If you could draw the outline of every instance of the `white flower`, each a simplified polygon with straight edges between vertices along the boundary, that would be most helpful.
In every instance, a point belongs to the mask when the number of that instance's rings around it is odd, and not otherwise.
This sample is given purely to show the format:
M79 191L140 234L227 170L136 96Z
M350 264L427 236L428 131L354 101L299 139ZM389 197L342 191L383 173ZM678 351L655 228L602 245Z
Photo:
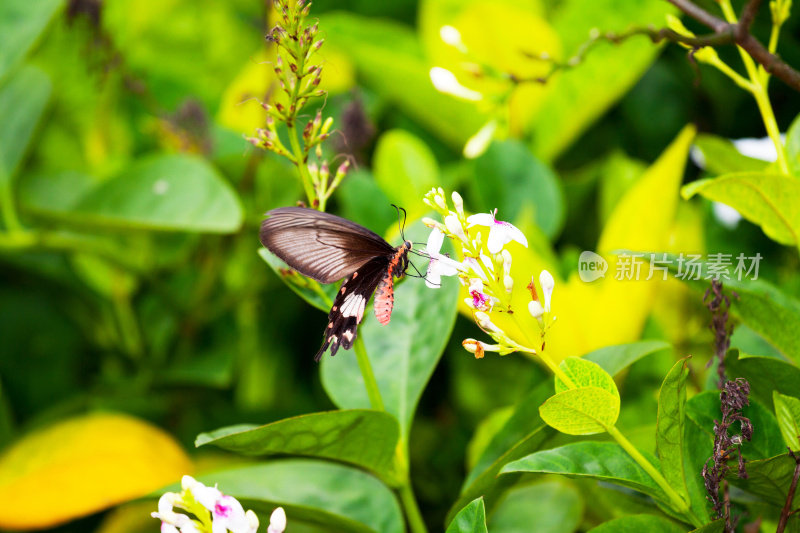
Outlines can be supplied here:
M490 311L494 304L495 299L485 293L482 280L478 278L474 278L470 280L469 291L470 297L465 299L465 303L472 308L481 311Z
M765 137L761 138L745 138L732 140L735 147L740 153L746 156L768 162L773 162L777 160L777 151L774 143L770 137ZM780 134L782 144L785 144L785 134Z
M266 533L283 533L286 528L287 521L285 512L282 507L278 507L272 512L270 519L270 523Z
M483 154L491 143L498 125L496 120L490 120L479 130L468 139L463 149L463 154L465 158L470 159L476 158Z
M458 216L451 214L445 217L444 222L445 226L450 233L454 235L458 238L463 242L468 242L464 229L460 220Z
M543 292L544 304L544 309L546 312L550 312L550 307L551 299L554 288L554 278L547 270L543 270L540 274L539 280Z
M532 300L528 305L529 312L532 316L538 320L542 317L545 311L540 302L536 300Z
M451 276L456 274L464 268L462 264L440 253L440 250L444 240L444 235L438 228L434 228L429 236L426 247L426 251L430 258L430 262L426 274L426 285L430 288L439 288L441 284L441 276Z
M712 211L714 216L719 223L727 229L732 230L736 228L743 217L736 209L726 204L719 202L712 202Z
M484 281L488 282L485 272L493 273L494 267L490 258L484 254L480 255L480 263L478 259L471 257L465 257L463 264L465 265L476 274ZM481 267L482 263L485 269Z
M461 52L466 54L467 49L463 41L459 30L454 27L449 25L446 25L441 27L439 32L441 40L446 44L455 48Z
M472 215L467 219L470 227L474 225L488 226L490 229L487 243L487 247L490 253L495 254L500 252L504 246L513 240L527 247L528 243L526 238L522 232L510 223L502 221L498 221L495 216L496 210L492 213L483 213Z
M482 94L466 87L461 84L453 73L448 70L441 67L434 67L430 69L429 76L434 86L439 92L470 101L479 101L483 98Z
M258 526L257 517L253 528L251 518L247 516L242 506L235 498L226 495L222 495L215 501L212 513L212 533L227 533L228 531L246 533L255 533Z

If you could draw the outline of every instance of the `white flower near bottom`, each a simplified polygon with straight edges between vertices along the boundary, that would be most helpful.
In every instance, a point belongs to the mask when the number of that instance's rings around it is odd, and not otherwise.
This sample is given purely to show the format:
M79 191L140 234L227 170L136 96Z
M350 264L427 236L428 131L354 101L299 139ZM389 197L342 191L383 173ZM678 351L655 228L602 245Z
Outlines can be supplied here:
M441 276L451 276L456 275L459 271L464 270L464 266L459 262L452 259L440 253L441 248L444 241L444 235L438 228L434 228L431 232L427 241L426 250L430 260L426 275L426 285L430 288L439 288L441 285Z
M486 226L490 228L488 238L486 243L488 251L493 254L497 254L502 250L504 246L512 241L516 241L526 247L528 246L527 240L524 234L517 228L509 222L496 220L496 210L491 213L483 213L472 215L466 219L470 227L477 225Z
M224 494L215 487L208 487L187 475L182 478L182 493L166 493L159 498L158 511L150 515L162 521L161 533L256 533L259 523L257 516L252 510L245 511L240 503L233 497ZM286 525L286 518L282 508L277 508L271 519L269 533L282 533ZM196 516L196 520L181 512L175 512L175 507ZM275 523L273 528L273 518Z

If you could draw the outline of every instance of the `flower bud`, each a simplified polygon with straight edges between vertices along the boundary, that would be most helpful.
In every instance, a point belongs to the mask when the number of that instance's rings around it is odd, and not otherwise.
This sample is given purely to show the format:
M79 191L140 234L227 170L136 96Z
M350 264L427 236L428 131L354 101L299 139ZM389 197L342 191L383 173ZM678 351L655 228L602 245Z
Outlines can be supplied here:
M485 345L483 342L473 339L469 338L462 341L462 345L466 351L474 354L476 359L480 359L484 357L485 353Z
M463 200L461 196L458 192L454 191L451 195L455 210L458 215L463 217L464 213L463 208Z
M540 278L539 278L541 289L542 287L544 302L544 308L546 312L550 312L550 307L551 299L554 288L554 278L547 270L543 270L540 274Z
M466 235L462 224L458 217L454 215L449 215L444 218L444 223L449 233L455 236L463 242L469 242Z
M542 320L541 319L545 311L541 304L538 300L533 300L528 304L528 308L530 315L538 320Z
M484 312L480 311L476 311L474 314L477 324L485 331L490 334L495 333L503 333L491 320L488 314Z

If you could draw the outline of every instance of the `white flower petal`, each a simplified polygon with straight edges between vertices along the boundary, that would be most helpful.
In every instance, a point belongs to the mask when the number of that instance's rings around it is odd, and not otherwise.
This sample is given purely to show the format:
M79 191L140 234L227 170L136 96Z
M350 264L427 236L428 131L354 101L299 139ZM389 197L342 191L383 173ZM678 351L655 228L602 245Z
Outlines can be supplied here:
M436 89L440 92L446 94L469 101L480 101L484 96L480 93L470 89L462 85L453 73L448 70L441 67L434 67L430 69L429 74L431 81Z
M470 227L476 225L491 227L494 225L495 219L494 215L490 213L480 213L469 216L466 220Z
M449 25L445 25L440 28L439 34L442 41L448 45L456 48L464 54L467 50L464 44L459 30L454 27Z
M467 238L460 220L458 216L454 215L449 215L445 217L444 223L448 231L464 242L466 242Z
M544 309L539 301L532 300L528 305L529 312L533 317L537 319L541 318L544 313Z
M761 138L747 138L737 139L732 141L736 149L742 154L749 157L769 162L773 162L777 160L777 151L775 145L769 136ZM781 140L785 145L785 134L781 134Z
M436 260L432 260L426 273L425 280L426 285L428 288L437 289L441 287L441 276L439 272L435 267Z
M493 226L491 227L487 241L487 248L490 253L495 254L499 253L502 249L504 245L510 241L506 233L499 229L499 226Z
M283 533L286 528L287 522L286 516L285 512L282 507L277 507L273 512L270 517L270 522L267 533Z
M484 153L491 143L497 128L497 123L494 119L488 122L479 130L468 139L463 149L463 156L468 159L473 159L478 157Z
M540 274L539 280L543 292L544 304L544 308L546 312L550 312L550 307L551 299L555 284L553 276L546 270L543 270Z
M444 240L444 235L438 228L434 228L431 232L428 238L426 246L426 250L428 254L432 257L439 254L442 245Z
M726 204L718 202L712 202L712 210L715 218L726 228L731 230L736 228L742 219L742 215L734 208Z

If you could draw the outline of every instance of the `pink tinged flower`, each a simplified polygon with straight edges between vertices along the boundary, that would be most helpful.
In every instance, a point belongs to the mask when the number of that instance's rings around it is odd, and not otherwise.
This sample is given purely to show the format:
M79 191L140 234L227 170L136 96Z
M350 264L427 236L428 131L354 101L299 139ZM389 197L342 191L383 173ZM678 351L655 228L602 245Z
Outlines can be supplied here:
M482 94L466 87L461 84L453 73L448 70L441 67L434 67L430 69L429 74L431 81L436 89L440 92L446 94L465 100L472 101L479 101L483 98Z
M500 252L505 245L514 240L527 248L527 239L521 231L510 223L497 220L495 216L496 210L492 213L483 213L472 215L467 219L469 226L478 225L490 227L487 243L487 247L490 253L495 254Z
M543 292L544 304L544 309L546 312L550 312L550 307L551 299L554 288L554 278L547 270L543 270L540 274L539 281Z
M236 533L250 533L255 530L251 528L250 522L241 504L236 499L231 496L223 495L216 501L212 517L212 533L226 533L229 531Z
M466 298L467 305L479 311L490 311L493 306L493 298L483 292L484 290L482 281L477 278L473 278L470 282L469 290L470 298Z
M438 228L434 228L429 236L427 243L426 250L430 258L430 262L426 274L426 285L430 288L439 288L441 285L441 276L451 276L455 275L464 268L462 264L440 253L440 250L444 240L444 235Z
M286 516L285 512L282 507L277 507L273 512L270 517L270 523L266 533L283 533L286 528L287 522Z

